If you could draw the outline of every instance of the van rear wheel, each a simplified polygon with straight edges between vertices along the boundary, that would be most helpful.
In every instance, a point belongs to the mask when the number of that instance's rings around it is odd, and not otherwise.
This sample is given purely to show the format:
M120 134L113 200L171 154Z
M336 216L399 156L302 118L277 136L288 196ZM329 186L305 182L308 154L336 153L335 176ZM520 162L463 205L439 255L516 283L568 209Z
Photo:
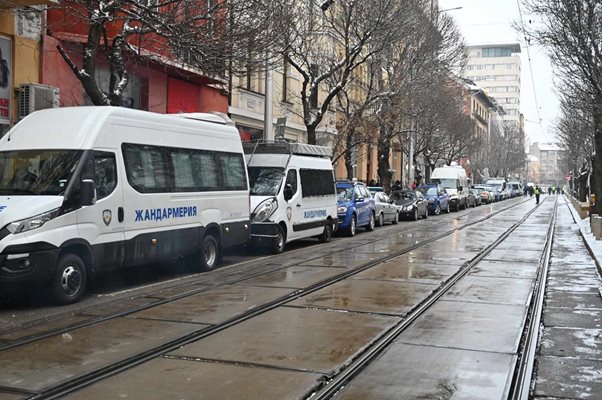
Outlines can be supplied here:
M212 270L218 265L220 259L220 255L219 246L217 241L213 235L209 234L204 237L201 247L200 256L200 269L204 272Z
M81 258L75 254L65 254L58 261L55 275L50 288L52 298L56 303L61 305L75 303L81 298L86 289L87 277L87 273L85 265Z
M333 232L332 222L331 221L327 221L323 232L318 238L320 243L326 243L330 242L332 238Z

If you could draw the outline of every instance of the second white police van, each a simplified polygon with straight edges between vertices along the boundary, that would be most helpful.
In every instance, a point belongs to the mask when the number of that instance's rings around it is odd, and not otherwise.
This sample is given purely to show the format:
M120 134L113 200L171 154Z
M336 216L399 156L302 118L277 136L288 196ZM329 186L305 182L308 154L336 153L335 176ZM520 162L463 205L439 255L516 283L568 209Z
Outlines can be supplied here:
M275 254L283 251L286 243L299 239L310 237L318 237L321 242L329 242L338 224L336 195L334 173L330 158L332 150L328 147L296 143L260 141L256 143L245 143L244 147L248 170L251 200L251 240L259 243L264 242L269 245Z
M84 292L87 280L94 274L147 263L184 257L196 263L201 270L210 270L220 262L223 248L246 243L250 234L248 182L239 132L219 117L208 114L205 121L114 107L76 107L44 110L32 114L20 122L0 140L0 285L37 282L46 284L57 303L69 303L78 300Z

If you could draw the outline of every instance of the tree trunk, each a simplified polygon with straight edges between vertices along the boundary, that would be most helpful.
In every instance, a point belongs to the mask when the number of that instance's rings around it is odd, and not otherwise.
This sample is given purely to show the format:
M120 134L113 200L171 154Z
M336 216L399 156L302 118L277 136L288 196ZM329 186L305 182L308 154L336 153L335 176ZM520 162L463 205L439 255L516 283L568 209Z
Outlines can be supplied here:
M390 171L390 165L389 161L391 148L390 137L388 130L388 126L386 125L381 127L381 133L379 137L378 144L378 174L381 185L386 192L390 192L391 186L391 179L392 175Z
M353 145L354 135L353 131L347 132L346 141L345 154L344 156L345 160L345 164L347 175L347 179L353 179L353 162L352 158L353 156Z
M308 125L306 125L307 131L307 138L308 142L307 143L311 145L316 145L316 125L312 124Z
M592 164L593 169L591 179L591 192L596 194L595 212L598 214L602 214L602 157L602 99L596 98L596 105L593 117L593 122L595 133L594 139L595 143L595 153Z

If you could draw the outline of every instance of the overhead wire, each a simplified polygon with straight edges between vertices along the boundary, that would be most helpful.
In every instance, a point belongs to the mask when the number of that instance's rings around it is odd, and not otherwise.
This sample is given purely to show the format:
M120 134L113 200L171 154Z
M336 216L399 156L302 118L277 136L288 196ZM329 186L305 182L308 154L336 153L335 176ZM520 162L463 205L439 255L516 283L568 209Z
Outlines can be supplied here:
M530 54L530 40L531 39L527 38L520 1L521 0L517 0L518 12L519 10L520 23L525 43L530 73L533 92L534 99L537 113L538 120L537 124L538 124L544 136L547 138L547 133L544 129L542 124L542 120L540 112L534 78L532 62ZM533 122L532 120L527 122Z

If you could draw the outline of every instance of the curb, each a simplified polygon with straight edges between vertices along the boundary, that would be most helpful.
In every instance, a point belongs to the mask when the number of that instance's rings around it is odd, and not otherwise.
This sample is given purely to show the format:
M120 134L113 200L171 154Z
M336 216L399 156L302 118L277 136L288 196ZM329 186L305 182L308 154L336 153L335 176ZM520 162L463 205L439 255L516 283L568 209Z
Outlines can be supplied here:
M577 211L568 197L564 195L566 203L579 230L580 235L582 240L587 248L588 252L595 263L599 278L602 279L602 270L601 261L599 260L594 252L590 243L596 240L583 232L580 221L582 221ZM600 295L602 298L602 286L599 290Z

